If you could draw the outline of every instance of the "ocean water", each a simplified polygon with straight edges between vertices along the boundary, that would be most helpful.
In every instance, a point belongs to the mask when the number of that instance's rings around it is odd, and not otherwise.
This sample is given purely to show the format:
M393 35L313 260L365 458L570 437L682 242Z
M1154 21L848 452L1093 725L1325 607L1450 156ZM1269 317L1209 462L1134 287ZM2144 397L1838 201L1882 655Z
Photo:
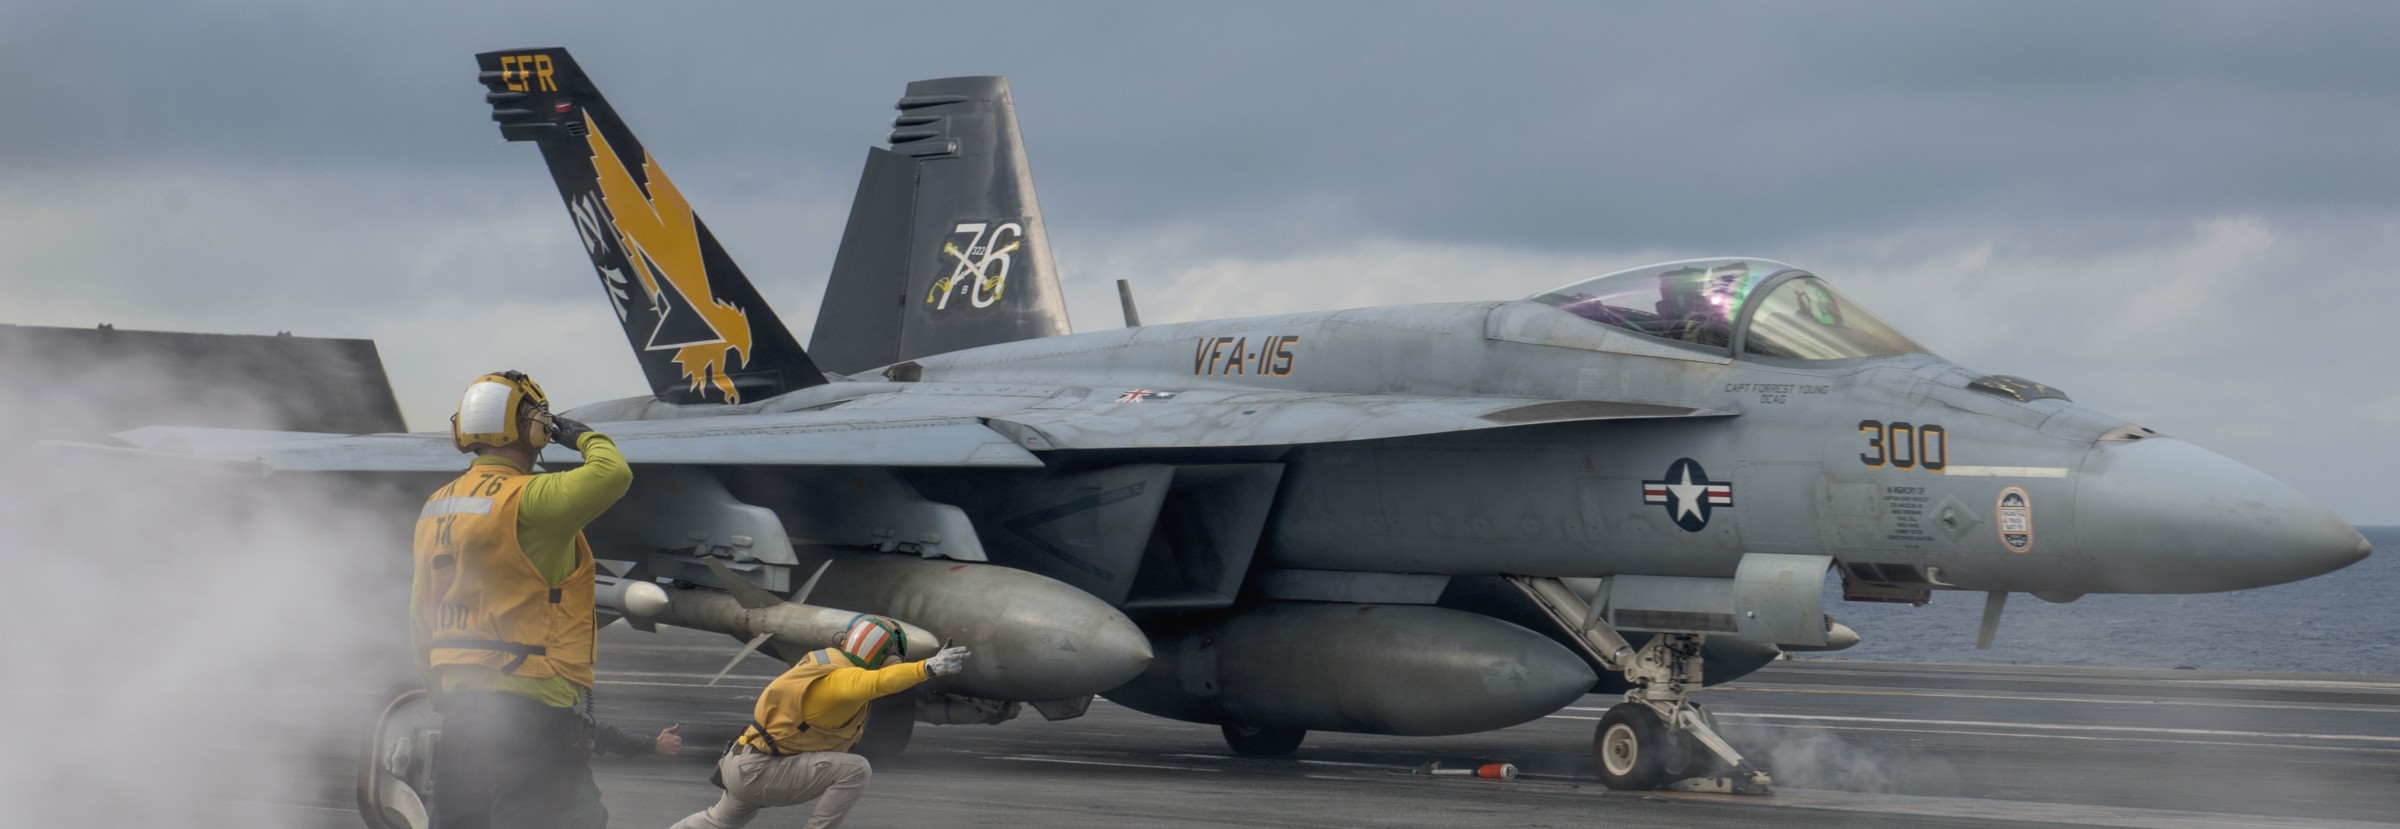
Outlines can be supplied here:
M1859 632L1862 643L1842 652L1800 655L1804 659L2084 665L2353 674L2400 676L2400 527L2360 527L2377 552L2349 568L2299 582L2246 591L2190 595L2089 595L2072 603L2054 604L2026 595L2011 595L1991 649L1973 649L1985 596L1981 593L1938 591L1926 606L1841 602L1836 586L1825 603L1829 615Z

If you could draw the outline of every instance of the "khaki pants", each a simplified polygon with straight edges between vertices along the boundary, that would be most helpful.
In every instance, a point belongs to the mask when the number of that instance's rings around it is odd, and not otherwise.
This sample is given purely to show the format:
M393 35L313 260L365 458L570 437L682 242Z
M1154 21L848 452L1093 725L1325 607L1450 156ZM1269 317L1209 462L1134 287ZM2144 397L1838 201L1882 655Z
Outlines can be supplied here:
M727 789L715 805L675 823L673 829L736 829L749 823L762 807L796 805L813 800L817 801L808 829L834 829L862 796L872 774L867 759L847 752L811 752L781 757L756 753L731 753L719 760L719 770Z

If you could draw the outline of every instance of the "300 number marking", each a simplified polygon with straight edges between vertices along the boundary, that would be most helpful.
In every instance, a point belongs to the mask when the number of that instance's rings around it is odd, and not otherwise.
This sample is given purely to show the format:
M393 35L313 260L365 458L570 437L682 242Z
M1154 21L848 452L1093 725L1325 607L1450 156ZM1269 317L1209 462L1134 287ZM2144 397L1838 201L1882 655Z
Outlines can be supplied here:
M1917 425L1904 422L1886 423L1874 420L1862 420L1857 429L1866 436L1866 444L1871 453L1860 453L1860 460L1870 468L1882 468L1887 465L1899 469L1923 468L1928 471L1942 471L1947 465L1947 436L1945 427L1934 424Z

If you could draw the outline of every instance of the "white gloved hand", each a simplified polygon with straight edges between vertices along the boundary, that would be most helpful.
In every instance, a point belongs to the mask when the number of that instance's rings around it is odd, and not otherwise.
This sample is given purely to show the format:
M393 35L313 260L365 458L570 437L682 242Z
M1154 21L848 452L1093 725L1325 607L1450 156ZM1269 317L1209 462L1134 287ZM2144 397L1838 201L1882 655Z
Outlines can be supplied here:
M954 675L962 671L966 660L971 654L966 647L952 646L941 649L938 653L924 661L927 672L930 676L938 677Z

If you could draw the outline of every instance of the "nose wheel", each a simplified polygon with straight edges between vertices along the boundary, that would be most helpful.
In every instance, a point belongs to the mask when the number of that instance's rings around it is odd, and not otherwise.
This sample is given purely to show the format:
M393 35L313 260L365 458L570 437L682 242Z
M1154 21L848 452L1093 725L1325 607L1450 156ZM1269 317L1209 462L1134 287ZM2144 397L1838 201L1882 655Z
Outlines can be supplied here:
M1666 755L1674 738L1658 715L1646 707L1631 703L1623 703L1610 708L1596 728L1594 736L1594 760L1598 778L1611 789L1628 790L1652 789L1667 781Z
M1731 793L1762 794L1771 792L1771 776L1752 765L1716 732L1714 719L1689 696L1702 685L1701 633L1657 633L1637 651L1595 609L1556 579L1513 576L1508 579L1581 643L1585 654L1606 669L1621 672L1631 687L1624 702L1609 709L1596 727L1592 743L1596 776L1612 790L1671 789Z
M1627 693L1627 701L1611 708L1595 731L1595 761L1599 778L1612 789L1672 788L1681 790L1763 794L1771 790L1771 776L1756 768L1717 733L1714 717L1688 697L1701 683L1700 634L1658 634L1634 655L1623 672L1635 687Z
M1655 789L1686 780L1720 775L1731 768L1694 734L1677 730L1648 705L1629 702L1616 705L1607 712L1595 729L1593 747L1596 776L1609 788L1621 790ZM1713 731L1714 719L1696 704L1689 706Z

